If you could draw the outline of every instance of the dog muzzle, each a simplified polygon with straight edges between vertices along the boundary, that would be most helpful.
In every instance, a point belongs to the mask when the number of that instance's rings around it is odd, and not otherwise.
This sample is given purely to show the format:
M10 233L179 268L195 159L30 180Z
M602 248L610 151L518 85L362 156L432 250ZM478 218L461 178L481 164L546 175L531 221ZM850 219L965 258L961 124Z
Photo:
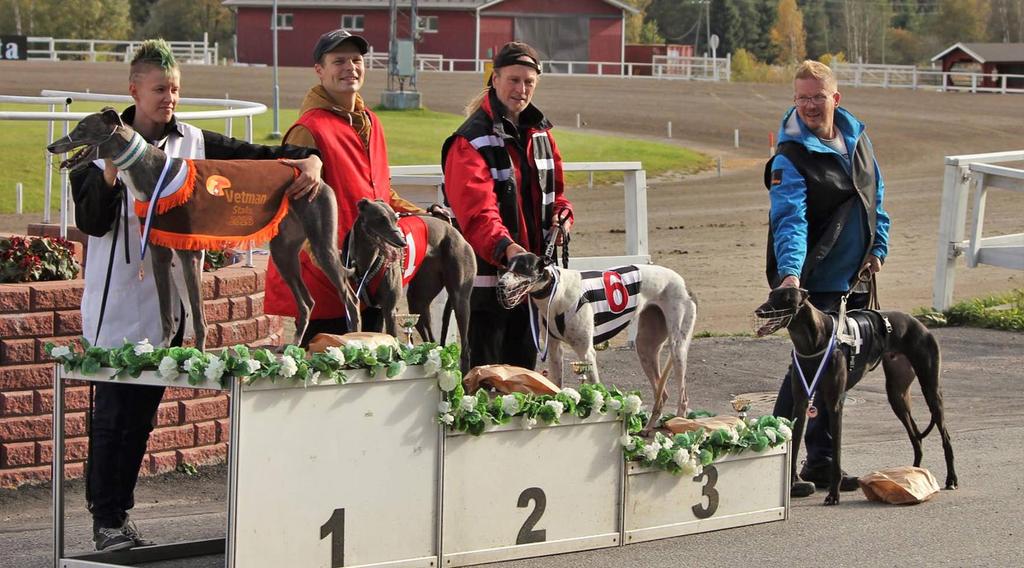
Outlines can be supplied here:
M786 310L758 310L753 313L751 325L754 332L757 337L764 337L770 335L778 330L788 326L797 311L788 309Z
M499 278L496 289L497 298L500 304L506 309L511 309L523 301L529 292L536 279L515 274L511 272L507 272Z

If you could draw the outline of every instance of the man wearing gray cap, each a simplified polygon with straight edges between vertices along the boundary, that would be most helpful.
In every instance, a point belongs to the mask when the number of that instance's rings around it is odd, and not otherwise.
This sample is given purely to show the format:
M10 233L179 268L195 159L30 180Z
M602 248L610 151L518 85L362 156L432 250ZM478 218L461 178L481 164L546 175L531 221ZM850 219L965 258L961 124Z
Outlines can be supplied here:
M334 190L338 207L338 237L340 246L358 216L357 204L361 198L385 200L398 212L424 213L422 209L399 197L391 188L386 144L383 129L376 115L365 106L359 92L365 80L364 54L369 50L367 40L342 29L322 34L313 50L314 68L320 83L309 90L301 106L300 117L284 136L285 143L319 149L324 163L323 178ZM303 344L319 333L343 334L351 330L346 320L345 308L332 284L304 251L300 259L302 277L315 301ZM296 317L295 300L272 262L267 273L265 308L266 313ZM378 330L382 324L380 310L369 308L362 310L363 329Z

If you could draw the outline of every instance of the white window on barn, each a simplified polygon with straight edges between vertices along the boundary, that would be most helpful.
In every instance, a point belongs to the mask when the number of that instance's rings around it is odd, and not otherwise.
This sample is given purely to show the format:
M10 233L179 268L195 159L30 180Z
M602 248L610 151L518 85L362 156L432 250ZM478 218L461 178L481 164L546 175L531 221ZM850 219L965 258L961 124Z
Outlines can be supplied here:
M438 33L438 16L418 16L418 31L425 33Z
M277 17L277 29L282 30L288 30L292 29L293 19L293 14L289 13L282 13L278 12Z
M351 31L364 31L364 15L342 15L341 20L341 28Z

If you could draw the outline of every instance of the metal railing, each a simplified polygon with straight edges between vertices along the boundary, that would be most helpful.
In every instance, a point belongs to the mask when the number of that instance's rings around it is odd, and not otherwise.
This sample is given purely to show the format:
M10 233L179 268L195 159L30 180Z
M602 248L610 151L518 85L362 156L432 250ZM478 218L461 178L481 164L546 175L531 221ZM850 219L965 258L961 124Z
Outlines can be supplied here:
M656 56L651 63L586 61L554 60L542 62L542 70L544 74L599 76L653 77L661 79L727 81L731 80L731 57L720 58L700 57L678 57ZM417 54L414 59L418 71L468 72L481 73L488 59L471 59L447 58L439 54ZM388 53L371 50L365 56L366 66L371 69L387 69L388 61Z
M997 93L1024 93L1024 75L983 73L964 71L945 71L919 68L912 65L896 65L833 63L832 68L838 81L843 85L891 88L928 89L940 91L988 92Z
M67 39L48 37L28 37L28 59L57 60L75 60L95 62L100 61L111 61L128 62L143 41L137 41L94 39ZM180 63L217 65L218 42L209 45L208 34L204 33L204 41L169 41L174 56Z
M596 270L629 264L651 264L648 241L647 190L646 173L641 162L567 162L562 165L565 172L598 172L617 171L623 173L625 232L625 254L617 255L586 257L575 257L570 259L570 267L580 270ZM444 180L440 165L417 165L413 166L394 166L390 168L392 185L429 186L436 188L436 199L439 203L444 201L443 188Z
M616 255L585 257L570 257L569 267L578 270L603 270L618 266L651 263L648 241L647 193L646 172L640 162L567 162L562 165L565 172L587 172L618 171L623 173L625 232L625 254ZM440 165L414 165L410 166L391 166L391 185L434 187L433 201L444 203L443 185L444 181ZM442 311L447 295L443 290L430 306L435 336L440 336L440 323L444 317ZM628 345L632 345L637 333L635 323L628 328ZM450 326L448 337L439 339L443 342L454 341L456 336L455 326ZM404 196L425 207L432 199L416 199L411 195Z
M987 190L996 188L1024 193L1024 170L995 165L1002 162L1018 162L1024 160L1024 150L986 154L953 156L946 157L935 276L933 291L933 307L942 312L952 304L957 256L966 255L966 264L970 269L982 264L1024 270L1024 232L983 238L983 230ZM975 187L970 239L965 239L968 196L972 182Z
M52 175L52 157L44 147L55 140L54 123L63 122L63 136L69 132L69 122L80 120L91 113L85 112L71 112L71 105L75 102L102 102L129 103L134 102L130 96L110 94L88 93L54 90L43 90L40 97L0 96L0 103L49 105L49 111L0 111L0 120L48 121L47 140L43 147L44 186L43 223L51 223ZM227 107L219 110L179 112L174 115L181 120L226 119L229 133L234 118L246 118L246 140L252 142L254 134L253 116L266 112L267 107L260 103L231 99L181 98L179 104L202 106ZM67 172L62 170L60 190L60 236L66 237L71 204ZM57 110L57 106L63 106L63 112Z

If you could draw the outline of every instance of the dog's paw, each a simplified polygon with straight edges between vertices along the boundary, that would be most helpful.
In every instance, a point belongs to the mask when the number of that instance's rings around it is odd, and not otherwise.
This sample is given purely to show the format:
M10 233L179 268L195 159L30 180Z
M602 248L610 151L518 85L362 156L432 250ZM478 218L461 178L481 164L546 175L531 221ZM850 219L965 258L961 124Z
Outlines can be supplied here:
M834 494L830 493L825 499L823 504L826 506L831 506L838 505L840 500L839 494L837 493Z
M947 477L945 488L947 490L954 490L958 489L958 480L955 475L951 475Z

